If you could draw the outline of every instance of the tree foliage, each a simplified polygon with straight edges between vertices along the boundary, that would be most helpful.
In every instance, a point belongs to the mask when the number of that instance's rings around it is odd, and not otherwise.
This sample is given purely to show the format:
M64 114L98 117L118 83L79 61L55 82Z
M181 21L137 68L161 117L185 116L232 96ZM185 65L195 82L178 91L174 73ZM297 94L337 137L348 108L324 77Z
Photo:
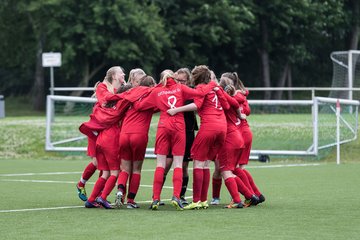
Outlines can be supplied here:
M196 1L184 0L96 0L92 1L50 0L3 0L0 4L0 71L0 93L5 95L32 93L42 102L46 92L48 74L39 64L39 53L52 51L61 52L63 65L56 70L56 86L90 86L103 77L107 68L114 65L121 65L128 71L132 68L138 67L155 76L165 68L175 69L186 66L191 68L196 65L207 64L218 74L227 71L237 71L248 86L329 86L331 79L331 63L328 56L332 51L358 48L359 38L359 3L355 0L299 0L287 1L273 0L269 1L253 0L200 0Z

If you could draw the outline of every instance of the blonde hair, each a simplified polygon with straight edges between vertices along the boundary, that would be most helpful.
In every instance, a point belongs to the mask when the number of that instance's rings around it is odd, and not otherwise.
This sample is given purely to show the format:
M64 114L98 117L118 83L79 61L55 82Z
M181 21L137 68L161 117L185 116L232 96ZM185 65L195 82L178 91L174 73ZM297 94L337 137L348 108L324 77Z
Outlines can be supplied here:
M163 70L160 75L160 82L158 82L164 85L162 86L166 86L167 82L168 77L169 78L173 78L174 72L172 70L166 69L167 70Z
M129 74L128 83L132 84L132 82L136 79L134 78L138 75L141 75L140 79L143 76L147 75L146 74L143 70L139 68L134 68L136 69L132 69Z
M106 76L105 76L103 81L101 82L103 83L107 86L107 90L112 93L114 94L114 87L112 85L113 80L113 76L116 72L120 70L120 71L124 71L122 67L118 66L114 66L110 68L109 68L106 73ZM94 94L92 96L94 99L96 96L96 90L98 86L100 83L100 81L98 81L94 86Z
M192 79L195 86L199 84L204 83L206 84L210 82L211 78L211 73L209 69L206 65L198 65L200 66L195 66L191 72Z

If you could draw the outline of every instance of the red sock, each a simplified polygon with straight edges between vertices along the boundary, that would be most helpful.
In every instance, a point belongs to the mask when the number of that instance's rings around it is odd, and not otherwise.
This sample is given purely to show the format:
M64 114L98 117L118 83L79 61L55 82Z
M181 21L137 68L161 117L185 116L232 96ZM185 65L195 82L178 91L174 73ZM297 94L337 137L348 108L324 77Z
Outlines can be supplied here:
M238 193L239 192L243 195L244 195L246 199L250 199L252 195L251 191L249 190L239 177L235 177L234 179L235 179L238 189Z
M102 192L101 197L102 198L105 200L107 199L107 197L111 192L115 186L117 178L117 176L111 175L106 182L104 188Z
M97 169L95 165L91 162L86 166L86 167L79 182L78 181L78 186L80 187L84 187L86 182L87 181L89 180L96 170Z
M210 182L210 169L203 169L203 182L201 194L201 200L202 202L207 201L208 191L209 186Z
M173 196L180 198L180 194L182 187L182 179L183 175L182 168L174 168L173 175Z
M225 179L225 184L232 198L235 203L240 203L241 199L239 194L237 185L235 180L236 179L232 177Z
M216 179L217 178L212 178L212 197L215 198L220 198L220 194L222 182L222 178Z
M250 191L253 194L255 194L251 186L248 178L246 174L242 168L237 168L234 170L234 174L240 178L245 185Z
M89 202L91 202L95 201L95 199L100 193L103 189L105 185L106 181L106 179L105 179L101 177L99 177L94 186L93 190L89 198L88 199Z
M153 200L160 200L161 191L162 191L163 180L165 169L161 167L157 167L154 174L153 189Z
M126 186L129 176L129 174L125 171L121 171L118 177L118 183L117 181L118 186L118 190L121 190L125 195L126 190Z
M128 198L128 202L134 202L134 200L139 188L141 178L141 174L139 173L133 173L131 177L131 180L129 184L129 192L127 198Z
M200 201L201 197L203 181L204 174L203 173L203 169L200 169L196 168L194 169L193 170L193 202L197 202Z
M252 189L257 196L260 196L261 194L261 193L258 189L255 183L254 182L252 177L250 173L245 169L242 170L246 173L246 174L249 181Z

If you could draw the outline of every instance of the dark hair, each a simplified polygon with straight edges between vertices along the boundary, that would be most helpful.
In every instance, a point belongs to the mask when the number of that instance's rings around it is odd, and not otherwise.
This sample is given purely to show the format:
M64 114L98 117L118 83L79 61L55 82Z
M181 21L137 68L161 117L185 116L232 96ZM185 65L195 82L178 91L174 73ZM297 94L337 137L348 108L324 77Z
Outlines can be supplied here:
M139 86L148 86L146 87L154 86L156 83L154 79L152 79L154 78L148 75L146 75L142 77L139 82Z
M220 79L220 85L224 90L226 92L230 95L233 96L235 92L235 89L233 85L233 81L229 78L224 76Z
M121 85L117 90L117 93L122 93L132 88L132 85L130 84L123 84L125 85Z
M199 84L204 83L206 84L210 82L211 78L211 73L208 67L204 65L198 65L200 66L195 66L191 72L191 76L193 83L195 86Z
M235 88L237 90L244 90L244 91L246 90L244 85L240 79L239 78L237 73L235 72L227 72L221 75L225 77L226 77L232 80Z

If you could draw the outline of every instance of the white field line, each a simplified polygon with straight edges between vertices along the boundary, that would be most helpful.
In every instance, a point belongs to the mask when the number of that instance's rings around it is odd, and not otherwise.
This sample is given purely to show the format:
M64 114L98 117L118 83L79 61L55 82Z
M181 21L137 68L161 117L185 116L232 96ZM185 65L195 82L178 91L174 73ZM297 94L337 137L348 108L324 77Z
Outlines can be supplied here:
M4 210L0 210L0 213L4 213L21 212L39 211L54 210L69 209L82 208L86 208L82 205L78 205L80 206L66 206L56 207L42 208L38 208L20 209ZM136 203L152 203L152 200L147 200L145 201L139 201ZM162 199L162 201L166 202L171 201L171 199ZM190 199L193 197L191 196L189 196L184 198L188 199Z
M0 181L5 182L21 182L38 183L52 183L69 184L76 184L79 182L73 181L62 181L44 180L37 180L19 179L0 179ZM154 186L150 185L140 185L140 187L144 187L151 188ZM173 187L171 186L163 186L163 188L168 189L173 189ZM85 184L89 184L93 185L96 183L94 182L88 182ZM188 190L192 191L193 190L188 188Z
M246 168L252 169L263 168L273 168L292 167L300 167L315 166L319 166L323 164L317 163L308 163L310 164L305 163L303 164L280 164L272 165L252 166L247 166ZM24 173L4 174L0 174L0 177L4 177L21 176L28 176L47 175L65 175L78 174L82 174L82 172L49 172L47 173ZM143 169L142 172L152 172L156 169ZM192 171L193 169L194 168L189 168L188 170ZM173 169L169 170L172 171L172 170ZM209 168L212 169L214 168Z
M37 211L57 210L66 209L85 208L81 205L79 206L64 206L58 207L40 208L20 209L4 210L0 210L0 213L24 212ZM316 163L310 164L284 164L272 165L254 166L246 167L249 168L271 168L292 167L299 167L314 166L318 166L322 164ZM22 182L26 182L49 183L62 183L75 184L78 182L72 181L61 181L39 180L34 180L14 179L0 179L0 181ZM52 175L59 174L57 175L66 174L79 174L82 172L56 172L54 173L35 173L13 174L0 174L0 176L22 176L43 175ZM152 203L151 199L146 201L140 201L137 203ZM142 187L147 187L152 188L152 185L139 185ZM171 189L173 187L165 186L163 188ZM191 199L193 197L188 195L187 199ZM169 201L172 199L163 199L163 201ZM89 182L86 184L94 184L94 182ZM155 170L145 169L148 171L153 171ZM192 191L192 189L188 188L189 191ZM189 170L193 170L190 167Z

